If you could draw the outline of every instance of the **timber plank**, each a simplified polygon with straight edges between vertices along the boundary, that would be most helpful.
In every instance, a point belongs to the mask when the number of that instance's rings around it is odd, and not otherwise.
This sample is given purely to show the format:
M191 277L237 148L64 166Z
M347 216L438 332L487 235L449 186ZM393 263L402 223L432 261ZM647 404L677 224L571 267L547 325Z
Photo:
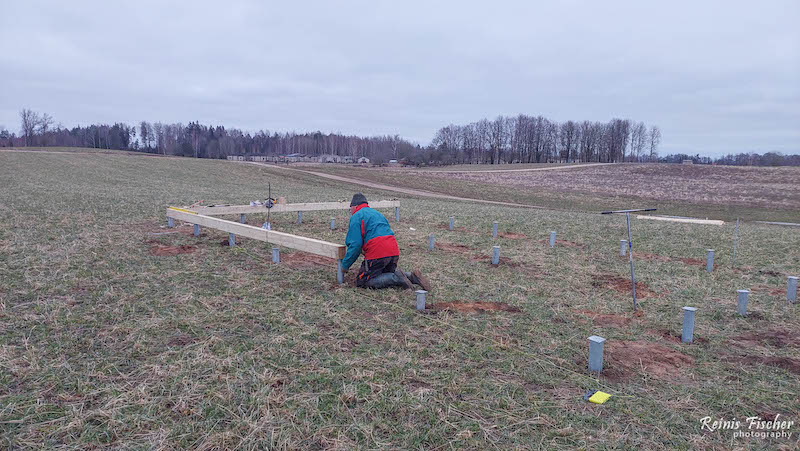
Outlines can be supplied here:
M267 230L262 228L200 214L191 213L168 207L166 216L182 221L218 230L239 236L258 240L285 247L335 259L342 259L346 251L346 246L324 241L281 232Z
M323 203L305 203L283 204L276 204L270 209L272 213L307 211L338 210L346 210L350 208L349 202L325 202ZM262 205L257 206L243 205L231 205L229 206L218 206L194 207L189 209L203 215L212 216L234 214L252 214L267 213L267 208ZM391 208L400 206L400 201L394 200L369 202L369 206L376 209L383 208Z

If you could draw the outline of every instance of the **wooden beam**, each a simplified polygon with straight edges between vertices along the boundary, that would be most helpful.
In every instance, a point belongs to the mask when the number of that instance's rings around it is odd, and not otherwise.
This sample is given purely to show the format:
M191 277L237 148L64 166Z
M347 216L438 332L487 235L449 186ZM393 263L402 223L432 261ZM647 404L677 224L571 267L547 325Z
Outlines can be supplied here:
M755 223L773 225L789 226L793 226L797 227L800 226L800 224L798 223L781 222L767 221L754 221Z
M270 209L272 213L307 211L338 210L346 210L350 208L349 202L327 202L325 203L306 203L284 204L276 204ZM250 214L267 213L267 208L263 205L256 206L242 205L231 205L229 206L219 206L195 207L190 210L202 215L213 216L233 214ZM369 206L376 209L383 208L392 208L400 206L400 201L394 200L369 202Z
M682 218L670 217L658 216L640 215L636 215L637 219L643 219L664 221L684 223L700 224L711 225L724 225L724 221L718 220L708 220L693 218Z
M346 246L315 239L303 237L286 233L267 230L262 228L186 211L187 210L169 207L167 211L167 217L233 234L239 236L258 240L289 248L335 259L343 259L346 252Z

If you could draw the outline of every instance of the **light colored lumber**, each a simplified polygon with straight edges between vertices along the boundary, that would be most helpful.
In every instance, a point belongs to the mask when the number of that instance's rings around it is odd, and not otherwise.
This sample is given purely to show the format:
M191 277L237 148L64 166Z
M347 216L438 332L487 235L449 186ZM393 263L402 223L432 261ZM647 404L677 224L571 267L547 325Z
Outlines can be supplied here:
M800 227L800 224L796 223L783 222L765 221L754 221L755 223L772 225L791 226Z
M720 220L697 219L693 218L680 218L659 216L637 215L637 219L646 219L664 221L684 223L700 224L711 225L724 225L724 221Z
M350 208L350 202L326 202L324 203L305 203L283 204L276 204L270 209L272 213L308 211L335 210L346 210ZM267 208L263 205L254 206L246 205L232 205L228 206L217 206L195 207L190 210L202 215L213 216L232 214L248 214L267 213ZM391 208L400 206L400 202L396 200L379 201L369 202L369 206L376 209L383 208Z
M172 207L167 209L167 216L178 220L218 230L239 236L254 239L289 248L335 259L343 259L346 251L346 246L315 239L303 237L286 233L268 230L262 228L186 211L182 209Z

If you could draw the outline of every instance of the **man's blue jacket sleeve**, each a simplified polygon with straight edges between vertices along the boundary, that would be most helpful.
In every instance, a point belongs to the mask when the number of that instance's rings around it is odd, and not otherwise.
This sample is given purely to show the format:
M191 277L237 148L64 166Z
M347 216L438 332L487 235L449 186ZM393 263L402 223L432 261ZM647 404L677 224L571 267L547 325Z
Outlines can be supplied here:
M343 270L348 270L352 264L356 261L361 252L363 244L363 238L361 232L361 227L359 219L361 215L353 215L350 219L346 240L347 251L342 263Z

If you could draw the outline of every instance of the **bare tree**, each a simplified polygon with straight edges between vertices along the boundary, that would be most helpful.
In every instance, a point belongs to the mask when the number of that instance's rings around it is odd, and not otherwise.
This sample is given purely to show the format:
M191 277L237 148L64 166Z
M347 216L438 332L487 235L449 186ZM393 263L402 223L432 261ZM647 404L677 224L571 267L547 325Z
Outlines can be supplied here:
M500 160L500 153L504 148L507 140L506 123L504 116L498 116L495 120L490 123L489 134L490 141L489 141L491 152L491 164L499 164Z
M652 126L650 130L649 136L650 158L653 161L658 159L658 147L660 143L661 139L661 132L658 126Z
M41 145L46 146L48 145L47 133L49 132L50 128L54 122L54 119L47 113L43 113L39 119L37 126L37 131L41 138Z
M634 123L631 129L631 153L633 161L642 161L643 157L642 153L646 147L648 142L648 131L644 122Z
M562 124L560 128L561 159L570 162L573 160L577 153L578 141L579 143L578 134L580 131L578 125L574 122L570 120Z
M153 124L153 129L156 149L161 151L164 154L166 154L165 132L165 128L163 123L157 122Z
M39 114L31 110L23 108L20 112L21 124L21 130L25 140L25 146L29 146L32 145L36 130L40 120Z
M140 126L140 135L142 143L145 148L150 148L150 144L153 140L153 132L152 127L149 123L145 121L141 121Z

